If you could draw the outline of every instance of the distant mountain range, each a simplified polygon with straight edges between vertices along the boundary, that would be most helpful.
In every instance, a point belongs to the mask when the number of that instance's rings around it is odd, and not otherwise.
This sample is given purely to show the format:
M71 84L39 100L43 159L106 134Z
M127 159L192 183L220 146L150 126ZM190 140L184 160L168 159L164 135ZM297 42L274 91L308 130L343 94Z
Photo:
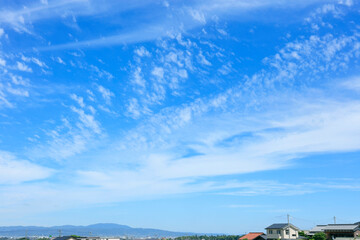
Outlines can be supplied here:
M7 237L13 237L36 236L59 236L60 232L62 236L69 235L90 236L118 236L141 237L171 237L191 235L195 235L195 233L177 232L156 229L146 228L134 228L124 225L115 224L111 223L101 223L85 226L75 226L71 225L57 226L48 227L30 226L6 226L0 227L0 236Z

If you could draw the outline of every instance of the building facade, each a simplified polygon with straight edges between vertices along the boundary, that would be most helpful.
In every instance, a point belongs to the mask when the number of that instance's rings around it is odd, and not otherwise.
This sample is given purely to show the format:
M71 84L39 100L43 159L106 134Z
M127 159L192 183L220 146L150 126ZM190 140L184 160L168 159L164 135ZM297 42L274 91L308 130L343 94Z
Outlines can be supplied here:
M298 239L299 237L299 231L300 229L295 226L291 224L283 223L275 223L277 224L272 224L272 225L266 228L267 234L267 238L268 240L272 240L283 239L281 240L290 239Z
M332 240L339 239L337 240L343 239L341 240L356 239L360 239L360 228L359 224L329 224L324 228L324 232L326 235L328 240Z

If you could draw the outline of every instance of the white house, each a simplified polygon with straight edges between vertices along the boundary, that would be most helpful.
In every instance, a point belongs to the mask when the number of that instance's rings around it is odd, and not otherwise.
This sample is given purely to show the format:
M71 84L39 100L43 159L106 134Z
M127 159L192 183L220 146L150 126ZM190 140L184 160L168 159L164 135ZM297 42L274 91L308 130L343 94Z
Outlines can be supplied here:
M277 224L272 224L272 225L266 228L267 234L267 238L268 240L272 240L283 239L281 240L290 239L297 239L299 238L299 234L297 233L301 230L295 226L291 224L283 223L275 223Z

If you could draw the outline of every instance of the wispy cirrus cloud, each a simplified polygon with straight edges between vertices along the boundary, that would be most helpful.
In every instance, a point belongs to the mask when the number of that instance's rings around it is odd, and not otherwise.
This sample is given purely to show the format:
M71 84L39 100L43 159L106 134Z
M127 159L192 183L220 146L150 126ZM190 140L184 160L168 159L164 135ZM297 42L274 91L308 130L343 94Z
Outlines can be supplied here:
M0 185L9 184L17 184L25 182L45 179L51 176L55 171L52 169L35 164L30 162L26 160L19 159L12 154L4 151L0 151Z
M89 34L93 39L51 46L35 54L4 54L0 67L6 75L0 84L0 101L15 107L15 97L22 98L31 96L29 89L39 78L34 77L38 69L52 69L45 82L52 88L52 81L62 81L73 88L56 94L49 111L43 110L44 118L38 121L27 149L27 157L35 162L46 162L59 167L59 175L46 175L31 184L26 178L9 186L0 186L0 212L35 211L50 211L141 199L152 199L196 193L239 199L245 197L272 196L284 198L339 191L352 194L359 192L359 180L354 177L350 180L296 179L291 182L271 175L273 170L295 171L295 166L302 165L302 158L322 154L360 151L360 103L358 99L358 76L356 65L360 54L358 29L349 23L351 31L331 31L329 26L321 25L325 20L317 16L337 13L338 4L319 8L309 24L301 25L302 33L294 37L286 33L270 48L271 54L254 64L256 58L247 50L260 46L263 42L251 46L245 41L244 48L236 48L244 42L232 37L238 29L231 30L219 19L226 14L226 21L230 21L231 13L277 8L296 4L283 1L257 1L253 2L235 1L195 1L178 9L170 4L161 4L163 8L170 8L165 20L179 16L179 20L163 23L164 19L154 15L155 20L130 30L122 27L117 33L107 32L104 38ZM38 15L33 22L52 18L42 9L47 9L58 17L59 13L74 9L71 2L57 7L49 0L48 6L28 13ZM105 18L100 11L83 8L83 14L96 15L102 22ZM232 208L257 208L258 204L233 204ZM15 62L19 62L34 70L30 72L19 71ZM96 1L79 2L73 5L95 7ZM60 51L53 55L52 50L63 50L73 48L85 48L75 52ZM35 171L41 167L29 161L24 161ZM305 1L304 6L318 6L316 1ZM314 31L311 23L318 23L319 32ZM112 46L104 52L98 50L103 46ZM54 61L47 62L40 56L47 56ZM79 39L71 34L62 34L72 39ZM188 29L195 30L196 34L187 34ZM91 196L106 195L105 199ZM29 209L24 203L37 207ZM24 27L30 18L24 18ZM149 42L131 45L140 41ZM99 49L84 49L88 47L95 47ZM118 26L115 19L112 26Z
M166 37L172 36L183 33L194 28L200 27L207 23L208 20L212 20L218 16L235 14L254 11L265 8L297 8L325 2L321 0L312 0L293 3L286 1L270 1L264 0L251 2L243 1L234 1L230 0L224 1L212 0L214 1L194 1L184 5L179 5L174 2L172 8L167 8L157 2L150 2L136 1L128 7L124 9L122 7L118 8L118 12L126 11L132 8L136 8L140 9L146 5L150 4L159 11L164 12L163 17L148 15L149 21L145 21L137 26L136 30L126 30L122 32L97 38L43 47L39 47L40 50L45 51L84 48L94 48L117 45L132 44L156 40ZM90 10L85 14L94 15L100 14L105 9L116 9L113 5L118 5L114 2L110 2L96 11L98 5L97 1L86 2L86 9ZM223 28L218 30L224 32ZM245 19L247 15L242 15ZM209 62L203 61L208 64Z
M101 123L96 118L96 110L89 104L85 103L84 98L75 94L70 94L70 98L77 103L78 107L71 105L66 107L71 110L72 114L70 113L66 116L62 116L60 123L53 128L45 130L45 137L48 141L41 143L36 143L28 153L29 157L44 158L50 158L59 161L63 160L86 151L97 143L97 138L103 134ZM75 118L72 116L75 114Z

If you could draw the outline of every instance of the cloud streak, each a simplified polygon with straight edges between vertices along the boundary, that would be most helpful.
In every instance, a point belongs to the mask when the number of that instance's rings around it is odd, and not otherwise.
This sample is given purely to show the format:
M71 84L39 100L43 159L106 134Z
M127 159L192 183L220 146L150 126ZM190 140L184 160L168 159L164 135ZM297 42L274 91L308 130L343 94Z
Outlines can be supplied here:
M0 151L0 185L3 184L9 185L10 184L17 184L30 181L39 180L45 179L51 176L54 172L54 170L29 162L29 161L17 159L15 156L8 152Z
M253 11L265 8L297 8L315 4L323 1L319 0L303 1L295 3L280 0L275 2L265 0L249 2L245 1L235 1L231 0L223 1L214 0L212 1L194 1L184 6L177 6L175 2L175 7L165 9L156 2L152 3L154 8L158 8L158 10L167 13L168 17L156 17L153 21L154 16L148 16L151 24L144 22L137 25L136 30L126 30L121 33L117 33L112 35L104 36L97 38L37 48L41 51L46 51L85 48L90 48L107 47L117 45L122 45L139 43L154 40L158 40L165 37L173 36L204 25L215 17ZM138 8L140 9L149 3L138 1L131 8ZM89 9L94 10L98 4L96 1L86 2ZM86 14L100 14L95 10L94 12L90 11ZM201 57L204 64L209 64L203 56ZM106 10L115 8L110 3Z

